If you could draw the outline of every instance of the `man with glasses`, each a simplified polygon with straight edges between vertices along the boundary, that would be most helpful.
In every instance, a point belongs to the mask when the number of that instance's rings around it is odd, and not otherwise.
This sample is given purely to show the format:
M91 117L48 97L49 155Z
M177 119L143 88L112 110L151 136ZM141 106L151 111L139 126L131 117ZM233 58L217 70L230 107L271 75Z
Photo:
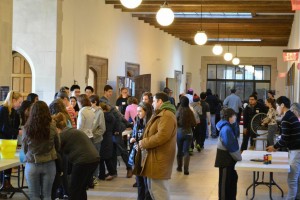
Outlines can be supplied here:
M290 109L290 100L284 96L280 96L276 101L277 111L280 116L284 115L283 116L281 122L281 129L282 131L280 140L273 146L268 146L266 151L271 152L276 151L280 148L284 147L288 148L289 152L289 157L290 171L288 174L288 180L287 178L288 186L288 191L287 200L291 200L300 199L300 183L299 179L300 175L300 123L297 117Z
M252 131L251 127L251 123L252 119L256 114L261 113L267 113L267 109L264 105L257 102L257 96L253 95L250 95L249 98L249 105L244 109L243 116L244 128L243 131L243 139L241 147L241 151L246 150L247 150L249 138L250 138L250 147L249 149L253 150L254 148L254 142L253 138L256 138L256 133Z

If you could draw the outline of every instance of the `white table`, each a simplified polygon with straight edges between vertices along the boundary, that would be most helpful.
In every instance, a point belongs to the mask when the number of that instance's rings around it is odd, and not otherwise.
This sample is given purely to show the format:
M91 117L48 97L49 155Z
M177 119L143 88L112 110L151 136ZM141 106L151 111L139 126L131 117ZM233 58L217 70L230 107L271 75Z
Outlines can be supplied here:
M1 171L15 167L19 166L23 163L21 163L19 157L16 156L15 158L11 159L0 159L0 171Z
M282 190L273 179L273 173L275 172L288 173L290 170L290 166L288 162L288 152L271 152L271 153L264 151L253 151L245 150L242 154L242 158L243 160L236 163L235 168L238 171L252 171L253 173L253 183L248 187L246 191L246 195L248 195L248 190L252 187L253 191L253 195L251 199L254 199L256 186L261 185L265 185L269 187L269 195L271 200L272 198L272 186L274 185L280 189L283 198L283 192ZM263 162L259 162L249 161L252 159L263 159L263 155L265 155L266 154L272 154L272 164L264 164ZM258 182L259 176L259 172L269 172L270 174L270 178L269 182L259 181ZM257 178L256 176L257 173Z
M18 176L17 174L18 182L18 187L16 188L14 188L4 191L11 192L11 196L10 194L9 198L12 198L15 193L18 192L23 193L26 198L29 199L29 198L25 192L23 191L24 187L20 185L20 167L22 167L22 163L20 161L19 156L14 157L16 158L10 159L0 159L0 170L3 174L3 177L1 189L1 191L3 186L4 180L4 170L13 168L14 167L18 167ZM24 179L24 172L22 178ZM24 168L23 169L24 171Z

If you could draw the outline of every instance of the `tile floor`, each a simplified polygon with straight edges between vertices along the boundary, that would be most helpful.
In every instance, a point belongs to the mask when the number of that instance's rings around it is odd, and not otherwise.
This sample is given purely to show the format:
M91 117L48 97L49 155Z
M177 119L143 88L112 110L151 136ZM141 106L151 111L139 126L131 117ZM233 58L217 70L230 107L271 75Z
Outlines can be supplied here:
M217 139L208 138L206 141L204 150L201 153L195 152L191 158L190 167L190 175L188 176L184 175L176 171L176 165L174 161L172 179L170 180L171 200L218 200L218 169L214 167ZM118 170L118 177L111 181L102 181L93 189L88 190L88 200L131 200L136 199L136 188L131 187L135 181L134 178L125 178L126 174L126 169L120 157L120 166ZM252 193L251 191L248 198L245 194L245 192L252 180L252 172L237 172L239 174L237 200L245 200L250 199ZM287 193L287 184L286 180L287 174L283 173L274 173L274 179L282 188L286 196ZM255 200L264 200L269 199L268 192L268 188L265 186L257 186ZM276 200L282 199L279 190L275 188L273 190L273 199ZM21 194L16 194L12 199L20 200L25 199ZM268 174L264 179L268 181Z

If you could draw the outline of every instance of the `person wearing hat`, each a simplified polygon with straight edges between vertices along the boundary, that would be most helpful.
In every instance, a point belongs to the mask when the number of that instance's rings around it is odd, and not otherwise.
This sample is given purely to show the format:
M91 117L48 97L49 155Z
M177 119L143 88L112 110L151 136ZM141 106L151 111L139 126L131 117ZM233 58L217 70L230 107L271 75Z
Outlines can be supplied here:
M187 94L184 96L188 97L189 101L189 103L192 103L193 101L193 96L194 92L193 89L189 88L191 89L188 89Z

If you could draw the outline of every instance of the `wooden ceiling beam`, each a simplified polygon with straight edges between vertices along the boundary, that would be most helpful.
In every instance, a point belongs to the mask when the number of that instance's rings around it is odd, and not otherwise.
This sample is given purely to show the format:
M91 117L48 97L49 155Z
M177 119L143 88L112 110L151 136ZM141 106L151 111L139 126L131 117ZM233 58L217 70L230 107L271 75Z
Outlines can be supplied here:
M291 29L291 24L286 24L282 23L278 25L272 24L255 24L245 23L241 23L239 24L223 24L219 26L219 30L233 29L231 28L238 29L246 28L255 29L265 29L269 28L280 29ZM146 21L146 23L150 23L149 24L163 29L166 30L175 28L180 29L180 28L183 29L196 28L194 27L200 28L200 23L196 23L190 24L192 23L186 24L177 24L175 23L167 27L163 27L159 25L156 21L151 21L153 22ZM205 29L216 30L218 29L218 25L217 23L213 24L206 24L202 23L202 29L207 30Z
M220 6L213 5L209 6L202 6L202 12L240 12L261 13L294 13L294 11L292 11L291 6L287 7L288 6L272 6L268 5L264 6L257 5L251 6L240 6L236 5L226 6ZM120 5L114 5L114 8L119 9L120 9L124 12L151 12L155 13L159 10L160 6L140 6L134 9L127 9ZM175 12L201 12L201 7L199 6L172 6L172 10Z
M233 42L221 43L224 47L229 45L230 46L287 46L287 42L285 41L273 42L275 41L263 41L261 42ZM191 40L181 40L187 43L192 45L196 45L193 39L189 39ZM217 43L213 42L208 41L205 45L206 46L212 46L216 44Z
M204 25L211 26L209 25L215 26L220 25L220 27L232 25L236 26L243 25L264 26L277 26L279 25L285 27L285 26L289 26L293 23L293 19L285 20L277 19L279 20L273 19L275 20L253 20L247 19L249 20L241 19L202 19L204 20L198 19L181 19L175 18L175 19L171 26L180 26L191 25L191 26L203 24ZM157 22L155 18L139 18L137 19L142 20L148 23L154 24L157 23Z
M292 4L291 3L290 0L250 0L252 1L246 0L222 0L224 1L216 0L218 1L210 0L202 0L204 1L199 0L195 1L185 0L168 0L168 4L172 6L198 6L202 4L203 6L208 5L284 5L288 6ZM162 5L164 1L160 0L143 0L141 4L141 6L150 5L154 5L158 6ZM120 1L121 0L106 0L105 3L107 4L122 5Z

